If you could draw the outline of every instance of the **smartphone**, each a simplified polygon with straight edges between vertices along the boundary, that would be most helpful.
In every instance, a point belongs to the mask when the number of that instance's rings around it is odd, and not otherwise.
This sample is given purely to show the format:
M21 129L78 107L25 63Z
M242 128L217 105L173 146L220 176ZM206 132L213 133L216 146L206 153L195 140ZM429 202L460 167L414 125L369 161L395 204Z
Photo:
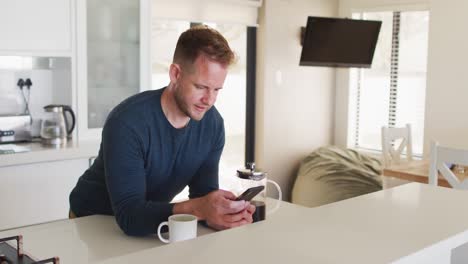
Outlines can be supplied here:
M252 199L259 193L264 189L264 186L255 186L257 187L252 187L248 189L245 191L234 200L238 201L245 200L245 201L249 201Z

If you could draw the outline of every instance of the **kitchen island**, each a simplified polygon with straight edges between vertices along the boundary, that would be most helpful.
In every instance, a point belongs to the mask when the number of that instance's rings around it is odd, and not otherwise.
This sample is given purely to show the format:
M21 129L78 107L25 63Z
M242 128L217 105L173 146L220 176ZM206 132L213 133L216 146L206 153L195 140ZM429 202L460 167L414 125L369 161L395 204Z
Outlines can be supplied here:
M199 226L199 238L167 245L162 243L154 236L139 238L125 236L117 226L113 218L108 216L93 216L10 230L0 233L0 238L21 233L24 237L24 250L37 258L60 257L62 263L260 263L443 263L454 263L453 249L468 242L468 213L463 202L468 199L468 192L430 186L417 183L413 183L315 208L307 208L283 202L279 210L267 216L267 220L238 228L218 232ZM457 254L458 259L464 257Z

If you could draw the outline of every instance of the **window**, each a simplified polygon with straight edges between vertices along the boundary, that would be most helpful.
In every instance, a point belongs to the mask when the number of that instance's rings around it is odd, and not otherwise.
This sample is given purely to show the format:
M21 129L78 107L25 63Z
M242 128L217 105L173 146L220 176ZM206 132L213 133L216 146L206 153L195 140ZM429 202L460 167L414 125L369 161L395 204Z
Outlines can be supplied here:
M223 89L219 95L215 106L224 118L226 138L225 147L220 162L219 172L220 188L230 190L235 182L235 178L236 170L244 166L246 157L246 137L253 137L253 132L246 134L246 118L247 114L246 110L247 98L247 51L248 47L247 42L249 27L239 24L203 23L217 30L225 37L236 54L238 58L236 64L231 67L225 81ZM152 89L159 89L169 84L169 77L168 73L174 51L179 35L191 26L199 24L186 21L154 19L152 23ZM187 189L175 198L177 200L185 198L188 193Z
M354 13L352 18L360 18L370 20L382 20L382 26L375 52L372 67L368 69L351 69L350 74L350 120L348 136L353 147L363 149L381 151L381 126L402 127L409 123L412 127L413 151L414 155L422 155L423 145L427 58L429 11L411 11L405 12L393 11L389 12L376 12Z

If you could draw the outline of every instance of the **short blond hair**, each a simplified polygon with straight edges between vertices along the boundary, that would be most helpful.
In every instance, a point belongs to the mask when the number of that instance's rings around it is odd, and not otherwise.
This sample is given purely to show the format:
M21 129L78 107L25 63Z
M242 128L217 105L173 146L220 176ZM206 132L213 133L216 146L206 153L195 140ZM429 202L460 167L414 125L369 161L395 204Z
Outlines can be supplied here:
M173 63L175 63L190 67L194 62L198 56L202 54L224 66L229 66L235 62L236 58L227 41L218 31L205 25L200 25L190 28L181 34L178 40L174 54Z

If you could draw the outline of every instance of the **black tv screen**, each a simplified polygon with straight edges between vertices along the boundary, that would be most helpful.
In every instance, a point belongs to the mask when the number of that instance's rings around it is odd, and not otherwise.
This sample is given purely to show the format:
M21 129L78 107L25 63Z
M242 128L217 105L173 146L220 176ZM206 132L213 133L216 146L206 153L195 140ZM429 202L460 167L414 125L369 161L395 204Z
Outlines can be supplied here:
M334 18L308 16L300 62L300 65L307 66L355 67L362 67L369 68L371 65L382 22L378 21Z

